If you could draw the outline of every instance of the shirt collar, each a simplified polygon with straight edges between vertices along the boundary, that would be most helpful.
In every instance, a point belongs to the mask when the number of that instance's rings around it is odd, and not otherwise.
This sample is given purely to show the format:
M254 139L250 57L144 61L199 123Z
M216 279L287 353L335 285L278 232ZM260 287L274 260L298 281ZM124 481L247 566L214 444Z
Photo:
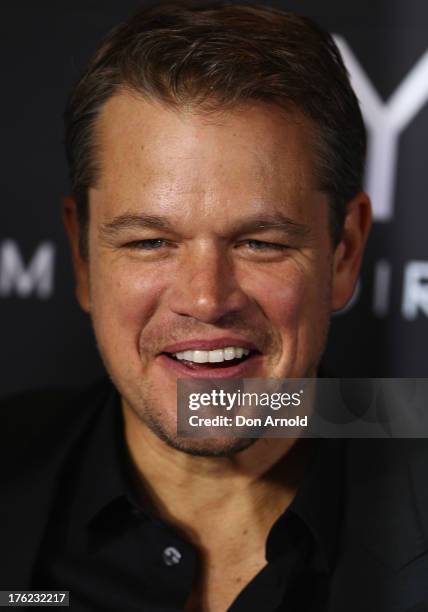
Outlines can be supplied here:
M145 511L137 501L134 494L130 476L132 468L125 442L124 426L119 394L112 385L111 391L100 411L96 414L94 423L84 442L78 481L78 493L75 497L73 516L85 524L92 525L108 513L108 509L114 507L120 506L125 510L144 515ZM343 483L342 467L343 463L344 440L319 439L314 441L315 451L292 503L272 528L267 541L267 557L276 555L283 547L280 533L285 523L291 521L290 516L297 517L312 535L321 553L326 569L332 569L336 554L340 524Z

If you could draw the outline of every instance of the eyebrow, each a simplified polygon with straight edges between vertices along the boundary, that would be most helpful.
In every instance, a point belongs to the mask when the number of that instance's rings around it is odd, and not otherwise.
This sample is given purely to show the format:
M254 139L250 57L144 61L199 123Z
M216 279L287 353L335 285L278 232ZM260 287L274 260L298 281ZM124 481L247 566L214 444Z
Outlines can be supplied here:
M254 215L247 217L241 221L238 221L234 226L232 231L237 234L244 234L256 231L273 230L281 231L295 238L306 238L311 232L310 227L304 224L298 222L278 212L273 214Z
M256 231L275 230L285 232L290 236L296 238L306 238L311 232L309 226L298 222L280 213L274 213L276 214L252 215L234 223L230 229L231 234L237 235L250 233ZM100 233L103 238L112 240L125 230L146 229L153 229L165 231L172 233L177 232L177 225L164 217L144 213L138 214L125 213L115 218L111 221L101 226Z
M142 214L134 214L126 213L114 218L115 219L101 226L100 233L104 238L114 238L124 230L135 229L157 229L171 232L174 231L173 224L164 217L154 215Z

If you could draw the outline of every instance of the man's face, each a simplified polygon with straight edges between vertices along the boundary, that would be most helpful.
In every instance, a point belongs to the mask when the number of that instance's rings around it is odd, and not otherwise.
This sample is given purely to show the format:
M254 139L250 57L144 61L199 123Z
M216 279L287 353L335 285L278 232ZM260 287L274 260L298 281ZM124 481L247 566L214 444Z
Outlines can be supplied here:
M78 293L81 305L91 313L99 348L108 370L123 398L126 407L173 445L179 445L176 434L176 379L188 377L313 377L324 346L331 310L342 305L335 296L334 253L330 236L327 196L318 190L314 180L313 142L308 122L298 113L292 115L262 103L208 116L184 110L172 110L129 93L119 93L106 103L97 122L96 141L100 175L97 186L90 190L89 262L78 262ZM187 440L181 447L191 451L193 444L199 448L205 442Z

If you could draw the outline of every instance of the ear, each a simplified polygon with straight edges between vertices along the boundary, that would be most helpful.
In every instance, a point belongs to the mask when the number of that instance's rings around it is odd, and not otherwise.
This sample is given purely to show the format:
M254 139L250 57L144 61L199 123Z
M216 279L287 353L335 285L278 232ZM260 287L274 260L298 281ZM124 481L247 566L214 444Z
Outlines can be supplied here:
M70 244L71 248L72 259L75 281L75 287L76 297L82 309L89 313L90 310L89 273L89 263L86 258L83 258L80 249L80 238L81 230L78 218L76 201L71 197L65 197L63 201L63 220Z
M362 258L372 219L370 199L366 193L360 191L347 205L341 240L335 249L333 261L332 302L331 306L333 311L339 310L345 306L352 297L360 268Z

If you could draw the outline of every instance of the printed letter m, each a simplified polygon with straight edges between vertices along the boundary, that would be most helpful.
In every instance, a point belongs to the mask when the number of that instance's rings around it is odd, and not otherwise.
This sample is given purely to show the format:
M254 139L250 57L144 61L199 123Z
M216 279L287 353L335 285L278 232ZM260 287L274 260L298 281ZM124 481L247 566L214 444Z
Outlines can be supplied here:
M41 243L26 268L24 264L16 242L9 240L5 240L0 246L0 297L6 297L10 295L14 292L21 298L29 297L33 292L40 298L48 298L52 294L53 284L54 256L54 246L50 243Z

